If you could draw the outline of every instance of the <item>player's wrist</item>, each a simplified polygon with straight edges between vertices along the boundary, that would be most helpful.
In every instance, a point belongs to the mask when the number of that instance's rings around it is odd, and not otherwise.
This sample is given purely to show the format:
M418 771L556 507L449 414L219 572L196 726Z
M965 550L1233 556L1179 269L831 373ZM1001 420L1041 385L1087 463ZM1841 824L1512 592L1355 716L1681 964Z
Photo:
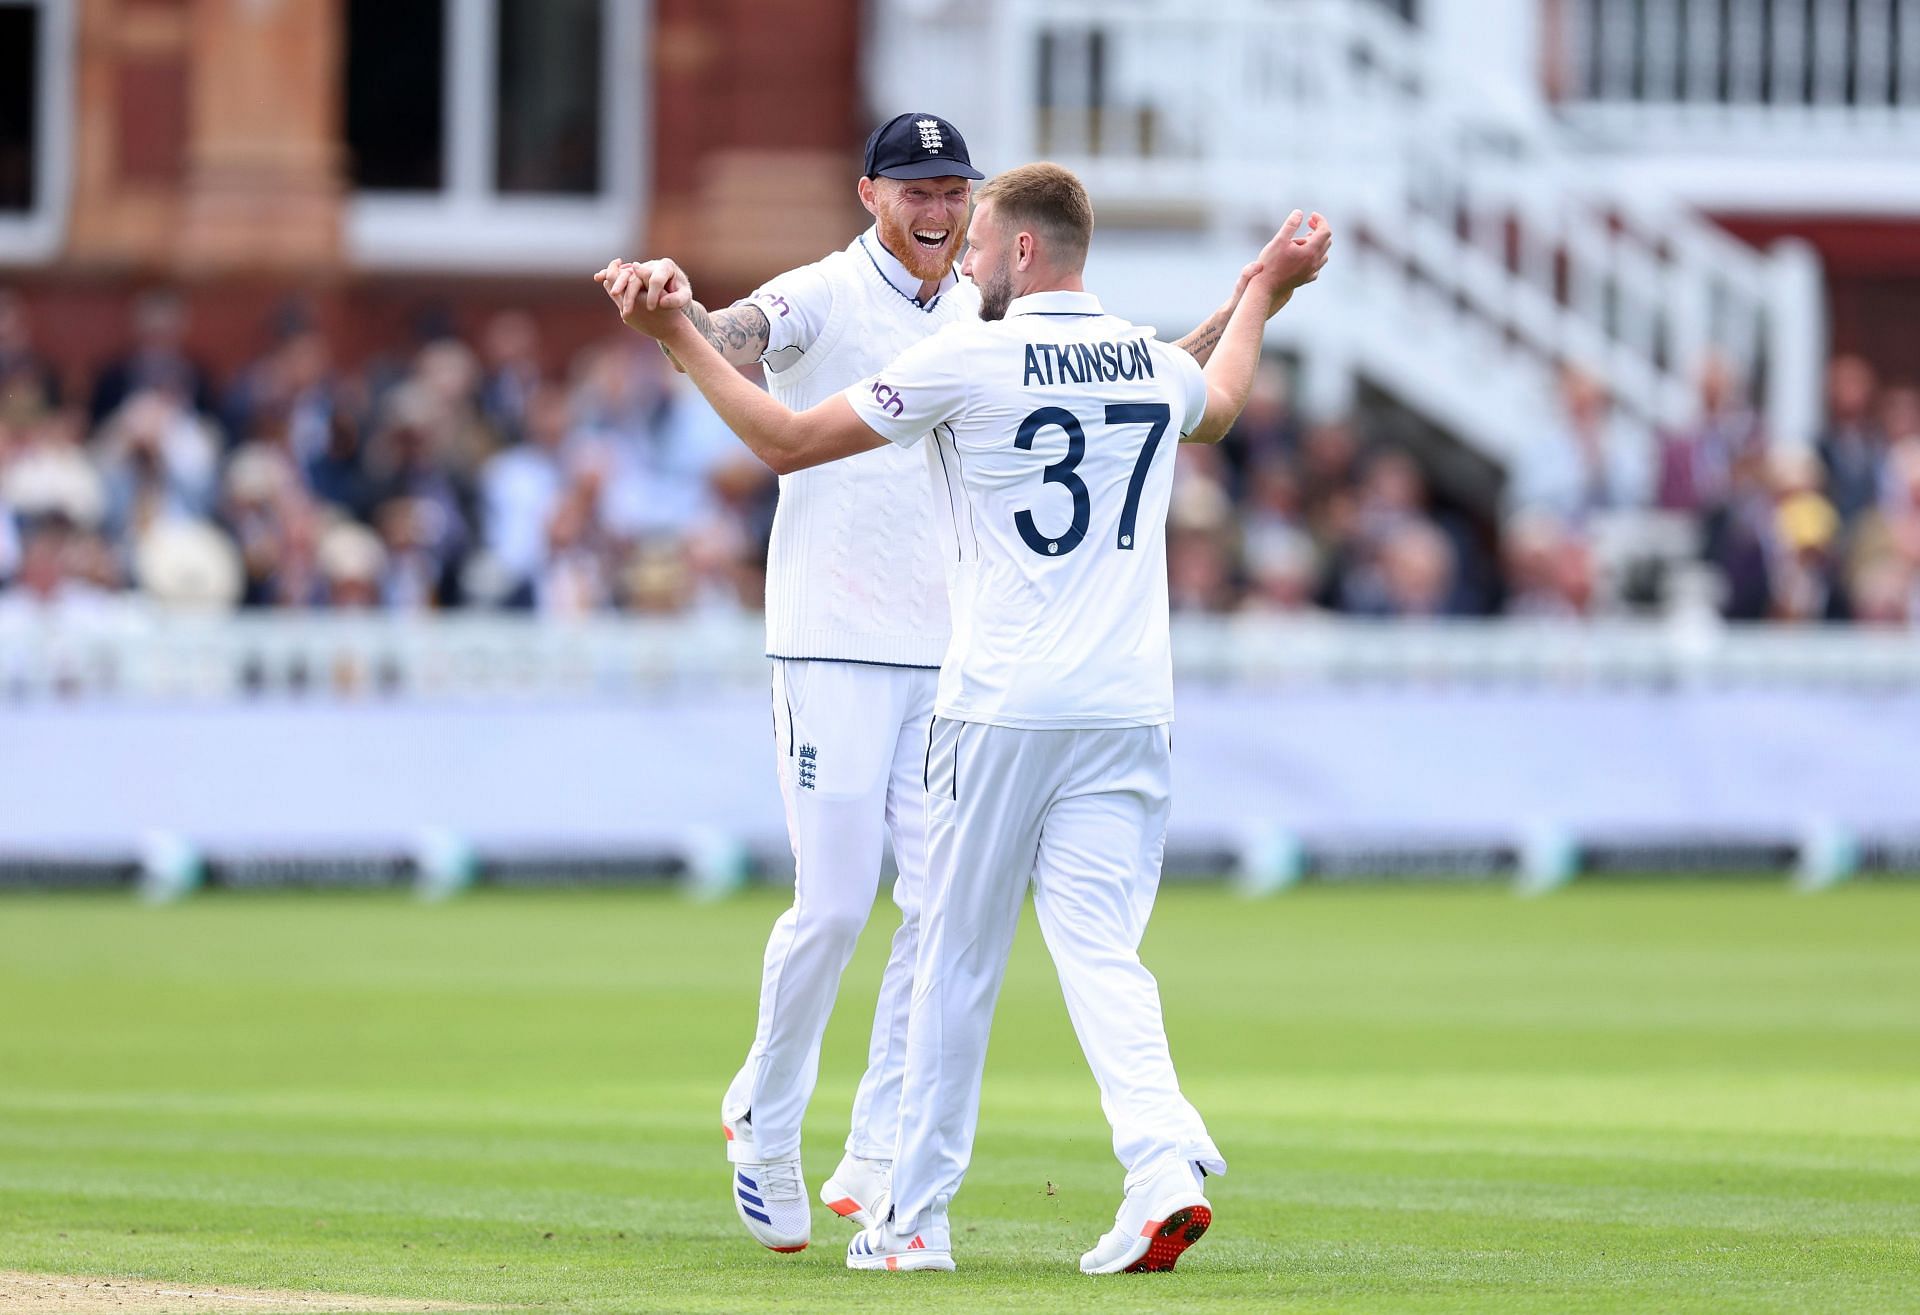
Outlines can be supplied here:
M658 327L657 339L667 355L678 363L679 355L695 340L704 340L699 330L686 313L670 315Z

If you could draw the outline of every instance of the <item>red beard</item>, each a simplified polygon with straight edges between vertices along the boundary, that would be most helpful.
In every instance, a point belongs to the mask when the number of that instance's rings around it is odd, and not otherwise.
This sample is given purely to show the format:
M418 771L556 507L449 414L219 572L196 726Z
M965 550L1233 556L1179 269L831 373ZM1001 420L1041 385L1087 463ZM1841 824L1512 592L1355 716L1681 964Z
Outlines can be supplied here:
M925 282L937 282L945 278L952 268L962 236L961 229L952 229L946 242L936 250L924 246L913 236L909 222L883 210L877 217L880 240L887 249L898 258L911 275Z

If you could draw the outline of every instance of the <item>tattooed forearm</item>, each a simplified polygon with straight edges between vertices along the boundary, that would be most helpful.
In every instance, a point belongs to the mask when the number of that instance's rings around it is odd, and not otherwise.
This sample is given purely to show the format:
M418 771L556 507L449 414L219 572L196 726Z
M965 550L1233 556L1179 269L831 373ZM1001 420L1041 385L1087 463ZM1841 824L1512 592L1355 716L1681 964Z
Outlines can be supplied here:
M698 332L730 363L743 366L757 360L765 353L769 340L769 323L764 313L752 305L730 307L711 313L698 302L692 302L685 312Z
M1192 355L1198 363L1204 366L1223 335L1230 311L1220 311L1197 327L1177 343L1178 347Z

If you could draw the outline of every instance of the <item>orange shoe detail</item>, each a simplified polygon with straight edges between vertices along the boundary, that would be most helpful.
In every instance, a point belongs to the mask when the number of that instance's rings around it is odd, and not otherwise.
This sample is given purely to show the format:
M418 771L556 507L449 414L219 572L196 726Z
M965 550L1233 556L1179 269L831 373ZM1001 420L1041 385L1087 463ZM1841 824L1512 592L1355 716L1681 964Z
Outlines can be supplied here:
M1160 1272L1172 1270L1181 1254L1204 1234L1211 1225L1211 1211L1203 1205L1176 1211L1165 1220L1147 1225L1142 1234L1151 1238L1147 1253L1125 1271L1129 1273Z
M828 1203L828 1207L838 1215L848 1217L856 1213L862 1208L859 1203L850 1197L844 1197L838 1200Z
M722 1126L725 1139L731 1141L735 1139L735 1135L729 1124L723 1122Z
M899 1266L898 1257L888 1256L885 1260L885 1265L888 1270L893 1271L897 1271Z

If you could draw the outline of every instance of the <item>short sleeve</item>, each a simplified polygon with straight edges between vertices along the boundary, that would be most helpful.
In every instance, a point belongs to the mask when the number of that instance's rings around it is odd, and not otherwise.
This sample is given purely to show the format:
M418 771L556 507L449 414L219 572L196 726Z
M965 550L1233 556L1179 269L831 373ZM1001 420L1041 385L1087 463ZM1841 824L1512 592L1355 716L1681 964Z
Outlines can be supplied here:
M857 415L876 433L903 447L912 447L938 425L957 418L966 401L966 375L964 364L966 335L963 326L951 325L907 350L879 372L848 387L844 393Z
M1168 346L1166 350L1174 362L1174 367L1181 387L1185 413L1179 432L1186 436L1198 427L1204 417L1208 401L1208 390L1203 369L1190 353L1180 347Z
M752 305L766 316L769 328L768 345L761 358L775 374L795 363L817 340L831 315L833 297L831 284L818 265L808 265L777 276L735 305Z

